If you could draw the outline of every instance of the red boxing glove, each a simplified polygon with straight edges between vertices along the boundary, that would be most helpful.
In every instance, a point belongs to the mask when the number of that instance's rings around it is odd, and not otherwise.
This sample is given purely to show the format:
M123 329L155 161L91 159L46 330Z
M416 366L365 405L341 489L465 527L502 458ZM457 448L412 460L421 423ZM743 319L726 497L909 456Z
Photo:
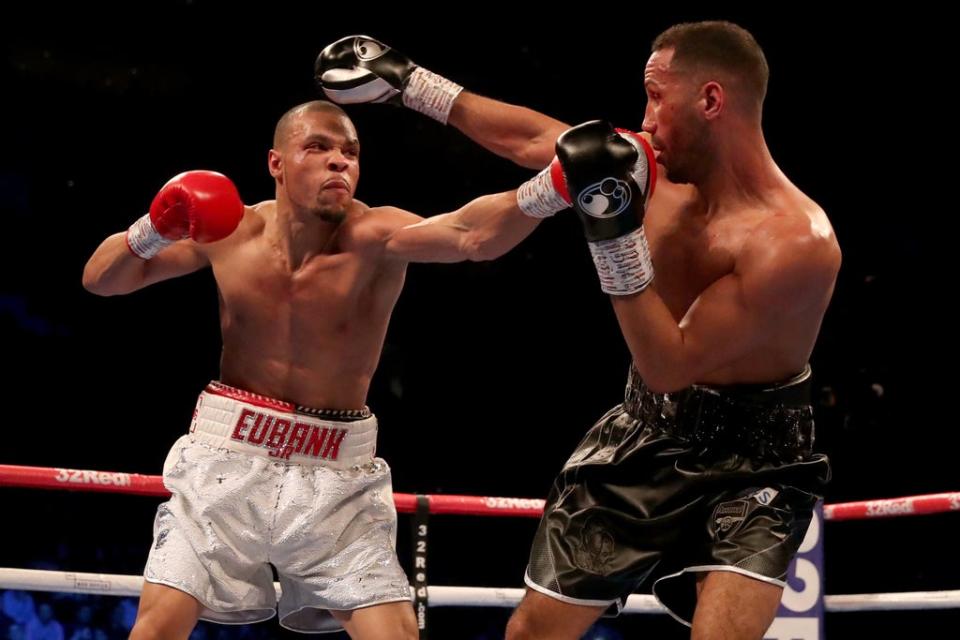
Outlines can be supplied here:
M179 174L164 185L152 202L149 214L143 216L128 229L127 243L132 253L147 260L174 241L189 238L201 243L213 242L225 238L236 229L243 215L244 207L235 185L225 176L217 172L198 170Z

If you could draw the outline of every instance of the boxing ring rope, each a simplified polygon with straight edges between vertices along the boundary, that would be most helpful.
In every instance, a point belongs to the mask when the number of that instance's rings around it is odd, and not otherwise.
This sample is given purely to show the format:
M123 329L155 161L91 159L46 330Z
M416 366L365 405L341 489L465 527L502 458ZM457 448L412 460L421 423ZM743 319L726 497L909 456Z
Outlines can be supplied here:
M20 590L122 596L139 596L144 581L141 576L0 568L0 587ZM907 592L872 594L825 595L825 606L828 611L851 611L937 609L960 608L960 590L932 592ZM454 606L515 607L523 596L525 589L451 586L428 586L429 602L432 607ZM666 613L652 595L630 595L622 613ZM274 583L279 598L280 583Z
M114 472L8 465L0 465L0 486L39 489L70 490L169 497L170 493L163 485L161 476ZM934 514L960 510L960 491L824 505L824 519L836 521ZM545 500L536 499L454 495L427 495L430 515L512 516L540 518ZM413 513L416 508L416 494L393 493L397 511L401 513Z
M0 465L0 486L25 488L88 491L166 497L170 495L159 476L99 471L7 465ZM123 596L139 596L143 581L141 576L0 568L0 588ZM535 499L450 495L417 496L413 494L394 493L397 512L412 513L417 511L418 496L429 514L541 517L544 501ZM960 510L960 492L942 493L824 505L824 520L849 520L934 514ZM824 607L830 612L960 608L960 590L949 591L824 595ZM525 591L518 588L492 588L431 585L427 587L430 606L462 606L515 607ZM651 595L631 595L623 613L661 613L666 612Z

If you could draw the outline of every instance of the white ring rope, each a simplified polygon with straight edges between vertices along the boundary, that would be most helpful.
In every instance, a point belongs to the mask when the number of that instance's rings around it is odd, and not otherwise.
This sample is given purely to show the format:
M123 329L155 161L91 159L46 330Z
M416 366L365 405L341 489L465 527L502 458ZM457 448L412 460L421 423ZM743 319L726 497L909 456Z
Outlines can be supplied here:
M144 581L141 576L0 568L0 588L36 591L95 594L115 596L139 596ZM960 608L960 590L946 591L832 595L824 596L826 610L830 612L896 610L939 609ZM438 607L449 606L516 607L524 593L524 589L451 586L428 586L429 605ZM630 595L623 613L666 613L652 595ZM279 595L279 583L274 583Z

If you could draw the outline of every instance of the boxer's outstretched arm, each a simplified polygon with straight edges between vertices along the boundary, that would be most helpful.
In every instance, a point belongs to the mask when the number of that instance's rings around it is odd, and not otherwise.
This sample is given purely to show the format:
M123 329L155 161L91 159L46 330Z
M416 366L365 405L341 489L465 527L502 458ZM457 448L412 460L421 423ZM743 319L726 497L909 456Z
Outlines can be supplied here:
M545 169L522 185L517 190L480 197L456 211L424 220L407 212L393 209L401 214L392 216L390 220L401 220L406 215L407 225L394 222L385 235L387 257L401 260L417 262L447 262L491 260L502 255L514 247L530 234L540 221L570 207L570 195L560 162L556 158Z
M354 35L342 38L324 48L315 62L315 76L319 86L330 100L339 104L386 103L405 106L445 124L451 124L483 147L524 167L538 169L546 167L553 159L555 139L569 126L538 112L465 92L461 86L416 64L408 57L385 43L365 35Z
M516 191L479 197L456 211L435 216L425 220L408 212L390 207L380 207L381 212L391 214L392 226L386 234L386 255L390 259L412 262L451 262L492 260L504 254L518 244L535 229L540 220L523 214L517 203Z
M527 168L541 169L547 166L554 157L556 139L569 125L528 108L512 105L464 91L455 100L448 121L468 137L488 150Z

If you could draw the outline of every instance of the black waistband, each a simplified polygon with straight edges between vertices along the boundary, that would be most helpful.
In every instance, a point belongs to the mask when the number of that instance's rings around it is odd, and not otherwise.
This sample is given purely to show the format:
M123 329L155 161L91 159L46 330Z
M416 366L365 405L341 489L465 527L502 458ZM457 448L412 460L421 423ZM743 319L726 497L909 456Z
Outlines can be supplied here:
M790 379L775 383L720 386L695 385L672 393L655 393L646 386L635 368L631 367L625 394L624 408L634 418L670 434L711 448L741 452L752 457L798 458L808 456L812 451L814 436L813 414L810 404L810 369L808 365L803 371Z

